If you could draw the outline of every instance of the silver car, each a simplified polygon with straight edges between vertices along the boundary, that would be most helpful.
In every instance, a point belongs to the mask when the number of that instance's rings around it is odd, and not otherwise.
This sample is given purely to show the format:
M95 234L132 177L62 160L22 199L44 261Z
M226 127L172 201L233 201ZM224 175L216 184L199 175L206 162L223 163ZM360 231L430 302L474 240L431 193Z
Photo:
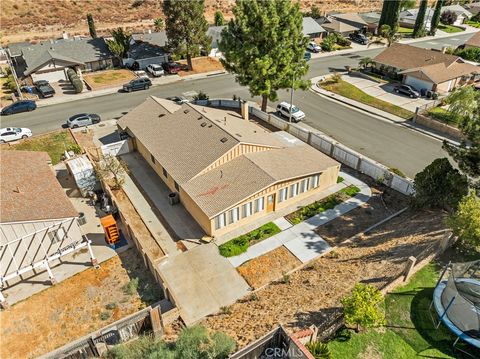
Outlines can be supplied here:
M86 126L94 124L99 123L101 120L100 116L96 114L88 114L84 113L82 114L78 114L73 116L68 119L66 123L68 128L74 128Z

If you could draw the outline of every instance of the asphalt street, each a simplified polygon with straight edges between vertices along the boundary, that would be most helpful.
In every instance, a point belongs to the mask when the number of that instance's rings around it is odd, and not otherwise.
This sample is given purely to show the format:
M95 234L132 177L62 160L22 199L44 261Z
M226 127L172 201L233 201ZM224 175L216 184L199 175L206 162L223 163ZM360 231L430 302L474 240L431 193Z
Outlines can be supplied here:
M306 113L306 123L322 131L355 150L388 166L398 168L411 177L421 170L434 159L445 155L442 149L440 141L400 125L391 123L355 109L321 97L309 91L296 91L294 103ZM17 126L30 128L35 135L60 128L67 118L78 113L87 112L100 114L103 120L118 118L142 102L149 95L164 97L176 95L191 91L203 91L213 98L230 98L234 95L260 103L260 98L250 98L248 89L237 84L233 75L220 75L203 79L179 82L150 88L149 90L130 93L119 93L39 108L33 112L13 115L1 118L1 127ZM344 70L346 66L355 66L362 57L374 57L383 49L372 49L352 54L338 55L310 60L309 78L326 74L334 70ZM463 43L471 34L439 39L416 42L414 45L429 48L441 48L445 46L457 46ZM280 91L279 100L289 100L290 94L286 91Z

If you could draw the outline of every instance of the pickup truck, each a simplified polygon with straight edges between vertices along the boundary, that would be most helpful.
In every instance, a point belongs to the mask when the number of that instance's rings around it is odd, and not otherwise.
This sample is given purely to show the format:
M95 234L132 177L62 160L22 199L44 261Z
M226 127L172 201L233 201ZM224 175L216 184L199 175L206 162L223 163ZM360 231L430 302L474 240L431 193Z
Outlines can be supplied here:
M52 97L55 93L55 91L48 81L44 80L40 80L33 83L37 91L40 95L41 97L46 98Z

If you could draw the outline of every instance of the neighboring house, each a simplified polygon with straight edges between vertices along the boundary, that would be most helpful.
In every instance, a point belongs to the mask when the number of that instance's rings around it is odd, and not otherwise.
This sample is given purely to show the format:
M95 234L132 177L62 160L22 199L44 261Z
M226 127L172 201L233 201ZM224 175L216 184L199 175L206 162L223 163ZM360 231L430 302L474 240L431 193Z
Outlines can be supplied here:
M50 158L46 152L16 151L2 151L0 157L0 167L2 168L0 212L0 282L2 289L36 274L38 270L42 271L47 270L53 284L55 279L51 270L52 265L57 265L62 256L87 247L90 252L92 264L97 264L88 239L82 235L77 219L79 214L75 209L60 185L50 164ZM0 292L0 302L5 303L5 299Z
M415 8L411 9L408 9L400 12L399 17L399 26L410 28L414 28L417 17L419 12L419 8ZM434 9L428 7L426 10L424 21L425 28L427 31L430 30L431 22L434 13Z
M303 34L311 39L321 39L326 32L326 30L317 22L312 18L310 17L303 17L302 30Z
M462 25L465 21L470 19L473 15L470 11L466 10L463 6L456 4L455 5L443 6L441 12L450 11L456 14L457 18L453 25Z
M339 34L345 37L359 30L356 26L353 26L342 21L340 21L334 18L326 18L328 19L324 22L323 22L322 26L330 35L330 33L334 33Z
M468 39L465 43L464 47L467 48L480 48L480 32L476 32L475 34Z
M16 71L24 71L16 74L20 77L26 77L31 76L33 81L44 80L55 82L62 80L66 80L66 69L70 67L86 72L101 70L113 66L113 56L103 38L76 38L70 39L51 40L42 42L38 44L28 44L28 46L22 47L17 46L9 47L10 52L15 59L16 67Z
M375 69L381 73L400 76L405 84L410 85L419 90L423 89L430 90L441 93L446 93L453 90L454 88L478 81L480 78L480 67L464 62L460 57L443 53L439 51L430 50L408 45L396 43L382 51L380 54L373 58L373 65Z
M377 12L368 12L364 13L359 13L359 15L367 24L367 31L374 34L377 32L378 27L381 14Z
M161 31L159 32L151 32L144 34L132 34L132 42L127 54L127 58L123 59L123 64L131 67L136 70L144 70L149 64L161 64L168 61L169 54L164 50L168 40L165 31Z
M467 3L463 5L464 8L469 11L472 15L473 16L479 13L480 13L480 2L476 1L478 2L475 2L467 4Z
M357 13L340 13L338 14L330 15L332 19L333 18L340 22L350 25L354 27L359 31L366 31L368 27L368 23Z
M324 190L335 184L340 167L339 163L285 132L270 133L234 112L191 104L177 105L167 100L151 97L119 120L118 126L132 137L135 149L140 153L171 191L178 193L181 203L209 236L221 235L249 223L261 221L267 214L289 206L310 195Z

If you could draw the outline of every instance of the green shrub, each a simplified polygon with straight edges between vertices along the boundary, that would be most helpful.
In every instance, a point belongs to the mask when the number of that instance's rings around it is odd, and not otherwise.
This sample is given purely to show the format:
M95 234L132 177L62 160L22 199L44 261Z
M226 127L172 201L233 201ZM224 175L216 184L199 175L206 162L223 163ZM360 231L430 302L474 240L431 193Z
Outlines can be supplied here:
M123 290L125 294L132 295L136 293L137 293L138 288L139 284L139 278L135 278L131 280L127 284L123 286Z
M344 181L344 178L340 176L338 176L337 181L337 183L340 183Z
M113 310L117 308L118 307L117 303L113 302L108 304L107 304L105 308L108 310Z
M81 93L83 90L83 82L79 79L74 79L72 82L72 84L74 88L76 93Z
M356 194L360 192L360 189L357 187L353 185L348 187L347 187L341 190L341 192L351 197L355 196Z
M406 178L405 174L400 170L397 168L392 168L394 167L390 168L389 167L389 171L403 178Z
M312 341L314 342L310 342L305 345L307 349L308 349L315 359L328 359L332 358L332 356L327 344L317 341Z
M75 71L76 70L71 69L73 68L68 68L67 71L67 76L70 80L71 82L71 77L75 75L77 75Z
M104 311L100 313L100 319L104 321L109 319L111 316L111 312L109 311Z
M339 46L346 47L350 46L351 45L351 41L348 39L342 36L337 36L337 40L336 42Z
M375 287L371 285L366 285L358 282L352 290L350 295L342 298L341 302L343 306L344 315L346 324L351 325L356 325L357 330L361 327L365 328L378 326L385 324L384 298L380 291Z

